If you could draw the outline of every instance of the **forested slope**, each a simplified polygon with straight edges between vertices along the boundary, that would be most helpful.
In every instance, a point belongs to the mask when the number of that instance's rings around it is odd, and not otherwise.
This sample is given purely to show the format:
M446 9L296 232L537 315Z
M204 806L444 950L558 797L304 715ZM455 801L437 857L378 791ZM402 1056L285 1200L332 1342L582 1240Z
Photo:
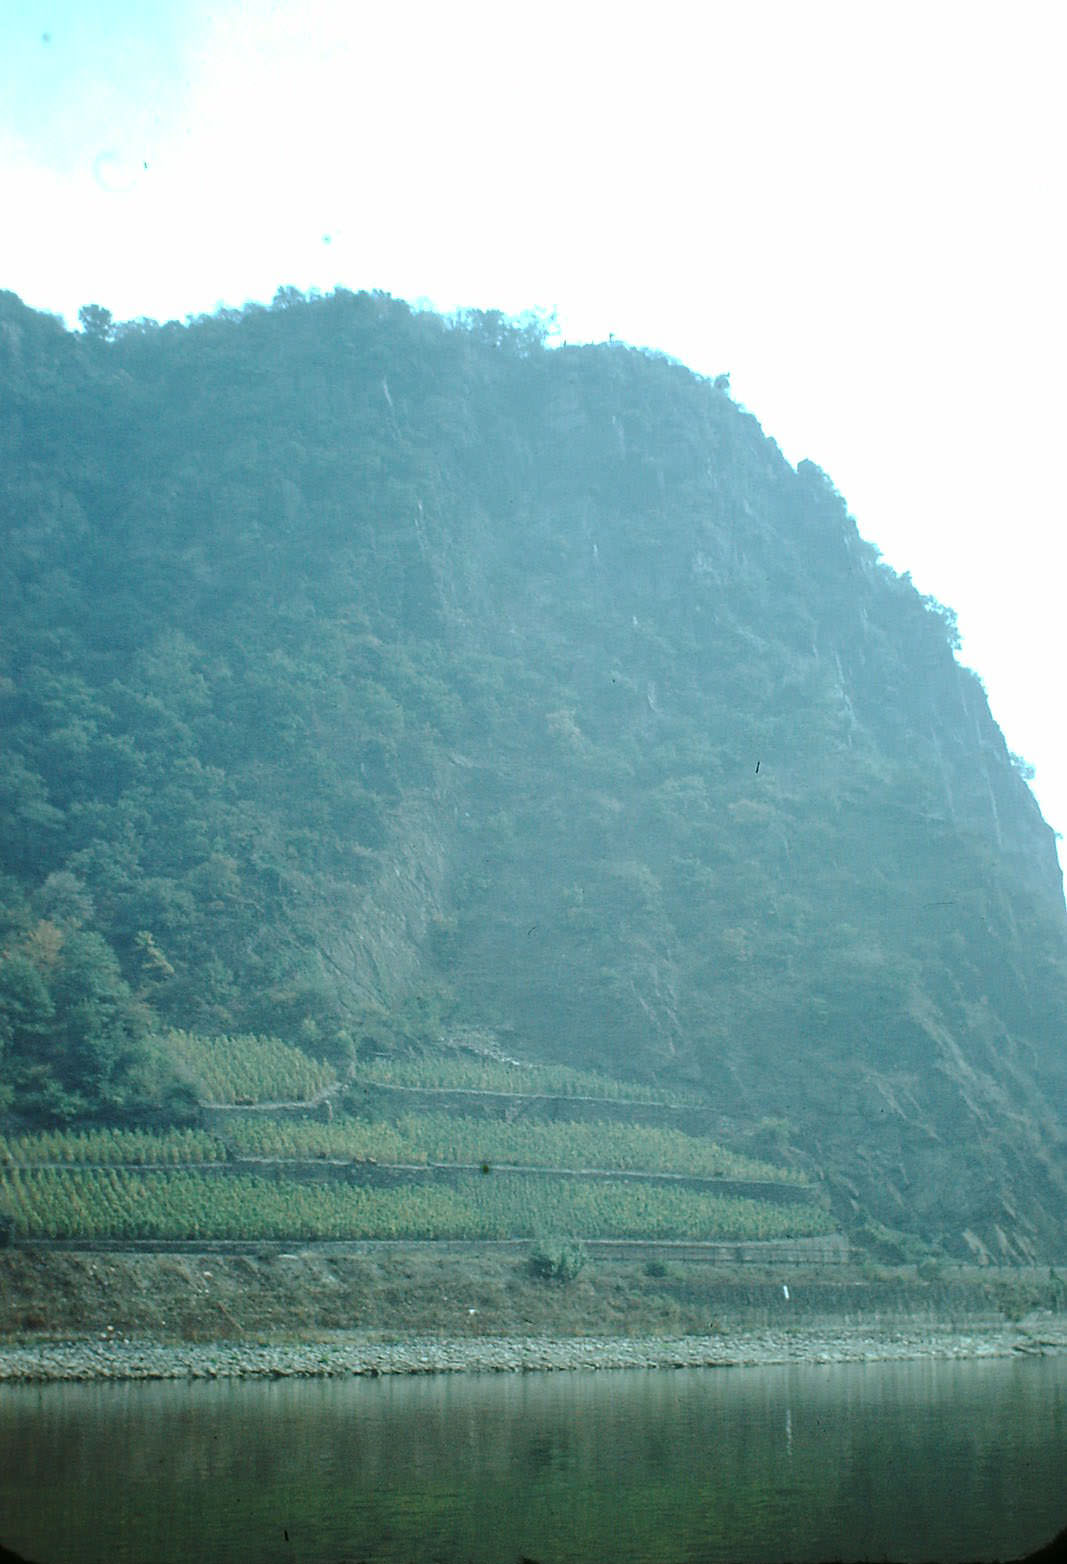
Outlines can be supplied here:
M918 1233L951 1249L1063 1255L1065 1234L1064 902L1052 836L989 711L979 679L955 661L953 617L881 563L819 468L792 468L727 392L666 359L616 346L545 348L537 327L474 314L450 322L377 294L305 299L285 290L274 305L161 327L89 313L78 335L0 294L0 514L4 616L0 648L3 1079L21 1117L193 1115L161 1033L272 1032L329 1061L457 1041L699 1088L735 1127L782 1119L775 1133L829 1173L839 1218Z

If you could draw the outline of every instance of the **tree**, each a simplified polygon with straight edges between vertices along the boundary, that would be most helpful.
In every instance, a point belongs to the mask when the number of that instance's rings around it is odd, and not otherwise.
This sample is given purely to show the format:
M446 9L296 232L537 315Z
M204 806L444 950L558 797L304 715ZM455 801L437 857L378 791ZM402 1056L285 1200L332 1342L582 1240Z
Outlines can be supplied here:
M17 950L0 954L0 1108L11 1101L12 1092L25 1084L28 1074L33 1068L37 1051L45 1044L54 1023L54 1005L45 979L28 956Z
M104 1106L114 1105L121 1097L122 1079L148 1034L148 1012L135 998L121 975L115 954L99 934L78 930L66 937L53 991L61 1030L62 1063L57 1070L65 1087L88 1101Z
M94 303L82 305L78 312L78 320L84 334L87 338L99 341L109 341L114 337L115 328L112 313L109 309Z
M17 1108L48 1118L62 1119L112 1110L127 1103L129 1073L140 1061L148 1036L149 1011L134 996L120 973L116 955L99 934L41 919L0 956L0 1065L5 1086L14 1092Z

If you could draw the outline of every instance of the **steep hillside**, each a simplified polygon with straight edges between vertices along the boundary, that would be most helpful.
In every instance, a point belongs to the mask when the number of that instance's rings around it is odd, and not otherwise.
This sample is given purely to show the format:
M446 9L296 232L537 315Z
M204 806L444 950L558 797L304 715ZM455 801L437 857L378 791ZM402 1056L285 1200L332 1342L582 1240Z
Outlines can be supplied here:
M778 1119L774 1133L829 1172L839 1220L917 1233L956 1252L1062 1256L1067 1249L1064 901L1052 836L990 713L979 679L955 661L953 616L882 564L819 468L792 468L727 391L667 360L614 345L546 350L537 327L474 314L449 322L376 294L308 300L284 290L273 306L160 327L89 313L78 336L0 295L0 490L4 771L0 784L4 930L0 1014L8 1089L23 1117L193 1112L148 1039L165 1024L206 1032L273 1032L330 1061L457 1042L702 1088L735 1128Z

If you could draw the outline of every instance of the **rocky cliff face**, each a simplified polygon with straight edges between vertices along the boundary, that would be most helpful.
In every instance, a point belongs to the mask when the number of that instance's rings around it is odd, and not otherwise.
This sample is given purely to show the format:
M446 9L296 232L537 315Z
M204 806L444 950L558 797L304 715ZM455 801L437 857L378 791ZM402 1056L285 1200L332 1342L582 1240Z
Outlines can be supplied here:
M3 512L7 541L9 736L22 781L8 790L7 869L31 900L57 874L74 880L146 1002L178 1025L279 1028L320 1047L343 1035L429 1042L444 1026L489 1028L515 1052L703 1082L736 1125L779 1116L794 1146L827 1168L842 1217L924 1235L960 1252L1050 1253L1065 1246L1064 902L1053 839L990 713L979 679L955 661L952 616L882 564L824 474L808 462L795 472L726 391L663 359L614 346L546 351L535 334L486 315L448 324L379 296L339 295L175 327L121 327L111 340L81 341L5 299L0 359L8 407ZM167 962L145 973L145 931Z

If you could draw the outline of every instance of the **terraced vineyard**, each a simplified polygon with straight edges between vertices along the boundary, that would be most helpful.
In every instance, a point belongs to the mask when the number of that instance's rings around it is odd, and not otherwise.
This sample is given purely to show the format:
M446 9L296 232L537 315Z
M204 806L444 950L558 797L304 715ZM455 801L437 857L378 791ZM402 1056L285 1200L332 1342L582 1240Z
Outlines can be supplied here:
M205 1125L161 1131L97 1128L0 1136L0 1209L14 1218L16 1239L89 1240L491 1240L563 1235L585 1238L688 1241L769 1240L817 1237L835 1230L829 1213L800 1173L678 1128L597 1118L597 1102L625 1103L633 1086L564 1070L456 1057L356 1067L354 1082L420 1087L420 1097L371 1098L362 1113L334 1112L341 1084L334 1071L274 1038L195 1038L182 1032L165 1040L204 1097ZM506 1093L497 1109L474 1116L448 1102L457 1089ZM557 1122L548 1115L553 1089L572 1104L583 1098L579 1117ZM517 1093L528 1100L519 1122L509 1116Z
M566 1179L550 1182L462 1175L454 1187L423 1185L378 1189L241 1175L219 1179L193 1170L49 1169L4 1170L0 1177L0 1202L14 1214L19 1234L49 1238L251 1239L502 1239L560 1233L581 1237L686 1239L775 1238L819 1235L833 1230L828 1214L818 1206L781 1207L765 1202L680 1189Z
M666 1128L598 1121L561 1123L533 1120L508 1123L501 1119L472 1118L432 1111L401 1113L395 1121L369 1120L351 1116L325 1123L308 1120L241 1119L226 1127L226 1138L242 1156L296 1158L331 1157L397 1163L492 1163L542 1167L684 1174L699 1177L803 1184L799 1172L736 1153L714 1142Z
M273 1036L228 1036L208 1038L182 1031L168 1033L164 1046L205 1101L229 1104L313 1101L336 1084L336 1072L326 1063L315 1061L295 1047Z
M187 1128L161 1132L133 1129L102 1128L86 1130L49 1131L0 1137L0 1165L34 1166L59 1165L83 1166L104 1165L180 1165L225 1160L227 1150L219 1137L207 1130Z
M702 1104L704 1100L698 1093L658 1088L641 1083L621 1081L561 1065L532 1064L454 1053L420 1057L380 1058L359 1065L356 1082L425 1090L461 1091L470 1090L543 1096L580 1097L617 1101L648 1102L680 1106Z

